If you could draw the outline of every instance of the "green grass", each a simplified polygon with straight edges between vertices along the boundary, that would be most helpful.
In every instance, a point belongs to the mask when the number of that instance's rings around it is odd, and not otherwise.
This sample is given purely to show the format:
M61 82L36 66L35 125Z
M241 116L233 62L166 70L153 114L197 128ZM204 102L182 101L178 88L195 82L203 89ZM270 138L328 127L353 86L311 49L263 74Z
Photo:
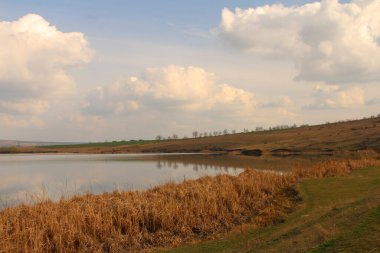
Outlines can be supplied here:
M332 252L380 252L380 205L371 210L371 211L368 215L364 216L361 220L352 230L342 234L322 244L317 248L311 252L315 253Z
M192 252L380 252L380 167L359 169L347 176L310 180L305 180L297 186L303 201L296 211L287 218L285 222L265 228L242 227L218 239L197 243L174 249L160 250L164 252L175 252L179 253Z

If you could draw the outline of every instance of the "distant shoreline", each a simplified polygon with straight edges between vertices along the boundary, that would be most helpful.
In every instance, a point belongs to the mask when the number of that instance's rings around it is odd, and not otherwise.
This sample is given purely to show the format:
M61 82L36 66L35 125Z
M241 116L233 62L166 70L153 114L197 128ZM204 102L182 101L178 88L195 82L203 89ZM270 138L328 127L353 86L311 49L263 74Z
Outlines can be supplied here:
M218 136L170 140L147 140L117 141L101 143L91 143L71 145L48 146L36 147L14 147L0 148L0 153L90 153L98 154L105 153L109 154L116 153L219 153L238 155L260 156L261 155L275 155L282 156L303 154L333 154L363 150L372 150L380 152L380 117L373 118L311 126L305 126L287 129L243 133L229 134Z

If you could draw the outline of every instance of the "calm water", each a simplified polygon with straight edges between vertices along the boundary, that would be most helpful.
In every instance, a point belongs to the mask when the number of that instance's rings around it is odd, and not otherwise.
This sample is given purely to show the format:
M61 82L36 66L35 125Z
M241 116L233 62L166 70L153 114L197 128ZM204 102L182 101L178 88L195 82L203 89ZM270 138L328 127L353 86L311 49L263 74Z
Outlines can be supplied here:
M22 202L33 202L47 197L56 200L63 196L68 197L74 195L88 192L95 193L109 192L115 190L146 189L169 181L180 182L186 179L193 179L206 175L213 175L224 173L236 175L248 167L265 170L278 170L285 171L296 164L302 163L306 165L321 159L312 157L307 158L293 157L289 158L216 155L194 154L102 154L85 155L65 154L54 155L45 154L24 154L20 155L0 155L0 208Z
M170 181L180 182L185 179L192 179L207 175L214 175L222 173L237 174L242 171L242 166L230 166L219 164L208 164L199 161L209 159L204 155L180 155L176 154L166 155L123 154L111 155L74 155L70 154L54 155L26 155L0 155L0 202L0 206L11 205L21 201L30 201L44 197L49 197L56 200L63 196L68 196L87 192L98 193L117 190L144 189ZM195 158L195 163L190 161Z

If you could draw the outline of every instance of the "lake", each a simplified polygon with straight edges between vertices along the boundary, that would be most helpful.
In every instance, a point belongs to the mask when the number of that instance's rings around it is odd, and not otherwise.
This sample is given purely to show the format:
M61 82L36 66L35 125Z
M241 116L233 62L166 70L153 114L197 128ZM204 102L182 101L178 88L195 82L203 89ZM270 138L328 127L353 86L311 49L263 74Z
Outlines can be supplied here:
M198 163L182 162L178 160L179 154L157 154L153 155L139 154L102 154L90 155L62 154L58 155L40 154L23 154L21 155L0 155L0 197L2 205L27 200L37 199L48 196L56 201L62 196L69 196L86 192L99 193L117 190L144 189L171 181L179 182L185 179L194 179L206 175L214 175L222 173L237 174L242 171L242 168ZM190 154L181 154L180 157L191 156L195 156Z
M109 192L116 190L142 190L168 182L180 182L186 179L193 179L203 176L224 173L236 175L248 167L266 170L284 170L296 163L309 161L311 159L279 158L271 158L201 154L93 154L89 155L83 154L17 154L15 155L0 155L0 206L6 206L13 205L22 201L34 202L47 197L56 200L63 196L67 197L88 192L95 193Z

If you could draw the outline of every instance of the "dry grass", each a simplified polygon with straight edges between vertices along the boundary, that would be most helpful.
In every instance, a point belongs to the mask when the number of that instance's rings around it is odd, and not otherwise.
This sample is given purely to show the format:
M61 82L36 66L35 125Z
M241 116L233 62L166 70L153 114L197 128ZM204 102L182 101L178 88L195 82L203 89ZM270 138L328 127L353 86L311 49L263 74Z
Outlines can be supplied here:
M180 184L168 184L143 192L117 192L99 195L85 195L54 203L49 201L32 206L23 205L18 207L5 209L0 214L0 252L116 252L135 251L163 246L175 246L188 241L209 237L214 234L227 231L236 225L249 222L259 226L267 225L280 221L285 213L291 211L295 204L295 192L292 188L298 180L305 178L315 178L345 174L356 168L380 164L379 158L365 157L354 161L331 161L316 165L310 168L296 168L293 172L281 175L277 173L264 173L249 169L237 176L222 175L186 181Z
M291 173L298 179L313 178L320 178L332 176L337 176L344 175L350 173L354 169L356 169L371 166L380 166L380 155L375 152L371 151L361 151L357 153L360 158L359 159L343 160L331 160L316 164L310 168L306 168L302 166L296 166L293 168Z

